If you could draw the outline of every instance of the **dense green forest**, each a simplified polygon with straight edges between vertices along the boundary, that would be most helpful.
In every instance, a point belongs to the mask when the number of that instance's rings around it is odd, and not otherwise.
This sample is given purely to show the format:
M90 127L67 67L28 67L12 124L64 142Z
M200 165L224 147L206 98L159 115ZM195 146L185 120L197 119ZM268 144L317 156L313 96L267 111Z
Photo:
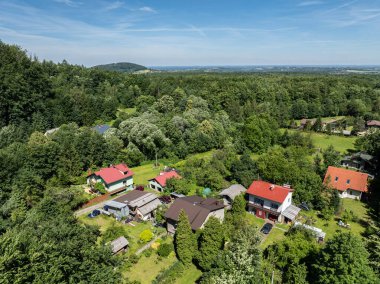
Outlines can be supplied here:
M114 63L99 65L94 66L93 68L96 68L104 70L112 71L116 71L121 72L130 73L143 70L147 70L148 69L144 66L132 63L126 62L120 62L118 63Z
M125 160L131 167L156 157L175 162L191 154L215 150L211 159L187 159L180 168L185 181L171 184L172 189L187 194L191 184L208 187L215 193L232 181L248 186L257 177L277 183L290 183L295 190L294 200L298 203L304 200L327 216L333 214L336 196L322 187L322 178L327 167L339 163L339 154L332 146L317 153L309 136L281 130L293 125L296 119L335 116L345 116L347 125L360 128L368 119L380 119L380 75L278 74L176 74L156 73L135 75L71 65L66 62L56 64L31 58L21 48L0 42L0 278L1 283L84 283L121 282L117 259L111 256L111 251L95 242L99 232L97 228L79 224L71 212L84 202L82 195L68 186L85 183L83 174L89 169ZM281 273L284 283L299 283L296 277L316 283L353 283L365 274L370 282L374 279L373 270L379 273L379 224L374 221L368 229L367 236L371 241L364 245L360 239L344 235L336 237L321 250L316 251L312 244L294 248L300 256L296 259L274 259L275 251L292 250L291 244L281 243L267 250L263 257L251 259L247 266L263 262L263 268L249 272L252 277L267 277L268 266ZM323 260L342 252L347 247L363 252L363 259L354 264L356 278L330 279ZM380 158L379 133L358 139L357 147ZM204 283L216 283L224 277L222 263L217 263L204 275ZM375 179L371 186L371 207L377 219L380 211L378 188L379 180ZM111 127L103 136L91 129L95 124L109 123ZM229 228L241 228L238 235L243 237L252 233L238 222L233 220ZM236 261L228 250L222 256L229 260L231 272ZM46 130L60 127L51 135L43 135ZM251 239L245 246L256 246L256 239ZM233 245L240 249L237 238L231 237ZM320 262L307 262L317 254ZM296 240L304 232L293 232ZM201 265L210 260L198 259ZM252 159L252 154L260 154L257 159ZM131 112L122 112L126 108L135 110ZM240 277L247 283L242 271ZM369 263L371 268L361 269Z

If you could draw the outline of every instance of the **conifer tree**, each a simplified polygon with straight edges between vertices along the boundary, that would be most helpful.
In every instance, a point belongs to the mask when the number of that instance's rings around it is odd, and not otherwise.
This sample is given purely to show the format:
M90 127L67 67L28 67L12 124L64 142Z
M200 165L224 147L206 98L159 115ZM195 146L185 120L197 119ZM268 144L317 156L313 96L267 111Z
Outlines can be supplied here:
M181 210L175 235L175 247L177 255L179 259L182 263L187 264L191 263L195 253L197 250L197 245L195 237L192 231L188 217L185 212Z
M219 252L223 248L224 240L224 233L223 226L217 218L211 217L207 222L201 234L200 239L199 246L198 263L200 267L204 270L209 270L214 262Z

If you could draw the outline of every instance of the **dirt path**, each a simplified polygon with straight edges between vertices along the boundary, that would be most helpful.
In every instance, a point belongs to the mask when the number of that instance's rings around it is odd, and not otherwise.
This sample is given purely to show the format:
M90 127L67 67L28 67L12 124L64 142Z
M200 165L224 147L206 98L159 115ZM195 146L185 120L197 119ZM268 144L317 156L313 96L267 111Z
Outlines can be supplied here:
M165 235L167 233L165 233L165 232L158 235L151 241L138 250L136 251L136 255L139 255L140 254L147 249L149 249L151 245L152 244L159 238Z

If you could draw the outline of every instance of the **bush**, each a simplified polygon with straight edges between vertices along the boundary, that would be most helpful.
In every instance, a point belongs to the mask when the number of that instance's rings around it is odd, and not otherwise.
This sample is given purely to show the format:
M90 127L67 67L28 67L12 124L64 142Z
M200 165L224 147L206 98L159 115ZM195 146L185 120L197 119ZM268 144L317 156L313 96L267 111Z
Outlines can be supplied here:
M154 236L151 230L143 230L145 231L141 232L140 236L140 240L145 243L149 242L153 237Z
M94 189L98 192L102 194L106 194L107 193L106 189L105 189L103 184L99 183L97 183L94 185Z
M169 244L165 243L160 245L157 252L159 256L164 257L168 257L170 253L174 250L174 247L172 243Z
M149 257L152 255L153 251L153 250L154 249L151 248L147 249L143 252L144 256L148 258Z

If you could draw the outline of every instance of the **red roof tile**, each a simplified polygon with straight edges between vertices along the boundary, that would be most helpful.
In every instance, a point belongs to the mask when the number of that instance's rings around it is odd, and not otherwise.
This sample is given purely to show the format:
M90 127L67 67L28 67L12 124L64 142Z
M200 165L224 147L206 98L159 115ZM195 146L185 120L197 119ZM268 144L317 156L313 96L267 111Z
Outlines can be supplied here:
M367 192L367 186L368 174L346 169L329 166L326 173L324 180L324 184L328 186L336 189L341 191L345 191L349 189L355 190L363 192Z
M102 168L98 171L94 174L102 178L105 183L109 184L133 176L134 174L128 167L127 165L123 164L117 164L119 165L114 165L110 167L106 168Z
M153 179L157 181L157 183L159 183L163 188L164 186L165 188L167 179L173 178L177 178L181 179L182 177L175 171L173 170L169 172L159 173L161 174Z
M246 193L249 194L269 200L274 201L279 203L283 203L287 197L288 193L293 191L292 189L282 186L272 184L268 182L262 181L253 181Z
M374 120L369 120L371 121L367 121L367 126L380 126L380 121Z

